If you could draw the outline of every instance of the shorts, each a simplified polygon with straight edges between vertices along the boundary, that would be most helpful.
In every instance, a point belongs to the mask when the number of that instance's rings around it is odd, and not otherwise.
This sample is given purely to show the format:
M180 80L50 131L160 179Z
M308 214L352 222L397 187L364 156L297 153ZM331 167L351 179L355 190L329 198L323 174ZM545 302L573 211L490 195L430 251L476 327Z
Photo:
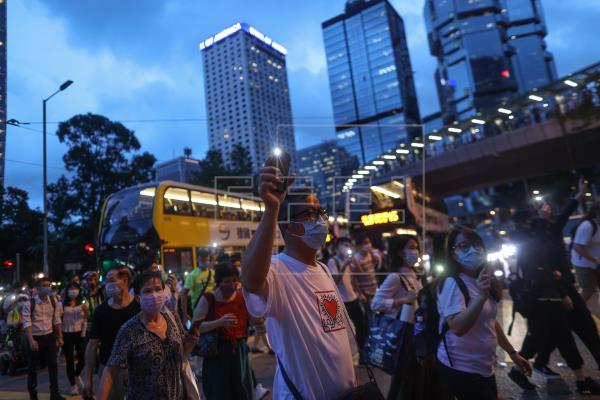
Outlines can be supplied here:
M594 268L578 267L576 265L575 270L578 283L582 290L582 297L587 298L599 292L599 273L600 271Z

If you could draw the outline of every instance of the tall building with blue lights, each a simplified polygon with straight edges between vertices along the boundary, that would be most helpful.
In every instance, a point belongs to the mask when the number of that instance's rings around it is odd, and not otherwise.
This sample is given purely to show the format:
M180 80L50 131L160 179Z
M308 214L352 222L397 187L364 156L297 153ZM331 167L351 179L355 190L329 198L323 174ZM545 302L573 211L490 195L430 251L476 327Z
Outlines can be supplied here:
M403 20L386 0L348 0L343 13L322 23L323 32L334 118L338 142L351 155L356 156L362 165L384 153L395 148L401 143L410 141L414 135L420 135L420 130L405 126L420 124L420 117Z
M509 45L513 47L515 54L513 58L513 66L521 94L543 86L557 79L556 69L553 54L546 50L547 46L544 39L547 34L547 30L541 0L504 0L504 5L509 21L509 26L507 32Z
M494 107L501 103L510 101L511 97L551 82L556 76L553 57L546 49L544 38L546 31L540 0L426 0L424 8L430 51L439 61L435 76L440 106L444 118L462 120L474 115L479 110Z
M276 145L294 157L295 153L294 131L292 125L292 116L285 60L286 50L283 46L248 24L239 22L200 43L203 59L203 63L209 146L220 151L226 164L230 164L229 156L235 144L241 144L249 151L254 171L258 170Z

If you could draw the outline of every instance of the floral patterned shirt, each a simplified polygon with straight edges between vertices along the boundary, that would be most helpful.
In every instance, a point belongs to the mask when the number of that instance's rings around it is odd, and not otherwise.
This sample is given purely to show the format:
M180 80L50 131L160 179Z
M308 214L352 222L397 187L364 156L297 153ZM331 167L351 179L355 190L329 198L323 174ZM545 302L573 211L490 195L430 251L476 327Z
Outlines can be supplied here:
M139 400L179 400L184 398L184 390L181 375L183 356L182 340L184 335L180 326L170 312L163 308L161 313L167 323L166 339L162 340L155 334L146 329L138 314L132 318L120 328L109 360L107 365L118 366L128 369L127 400Z

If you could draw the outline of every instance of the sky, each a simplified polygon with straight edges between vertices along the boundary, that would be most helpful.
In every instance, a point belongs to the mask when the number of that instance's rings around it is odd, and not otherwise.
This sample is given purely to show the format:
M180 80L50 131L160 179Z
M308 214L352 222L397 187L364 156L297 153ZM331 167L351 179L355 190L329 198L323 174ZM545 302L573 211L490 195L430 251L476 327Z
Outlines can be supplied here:
M322 22L344 11L345 0L263 0L257 1L231 0L209 1L171 0L105 0L101 1L27 0L8 0L8 73L7 118L31 123L24 128L7 127L6 184L28 190L32 207L40 207L42 194L42 107L41 100L55 91L62 82L71 78L75 83L48 102L48 181L53 182L64 172L62 157L66 149L55 135L57 123L77 114L92 112L120 121L135 132L142 145L142 150L151 152L161 162L182 154L184 146L190 147L197 158L203 157L208 147L201 53L198 43L238 21L249 23L287 48L287 68L297 149L335 138L321 26ZM600 47L596 45L600 32L600 0L542 0L549 34L546 38L548 49L554 54L559 77L600 60ZM436 61L429 53L423 16L423 0L390 0L393 6L404 19L421 114L425 116L436 111L438 102L433 77Z

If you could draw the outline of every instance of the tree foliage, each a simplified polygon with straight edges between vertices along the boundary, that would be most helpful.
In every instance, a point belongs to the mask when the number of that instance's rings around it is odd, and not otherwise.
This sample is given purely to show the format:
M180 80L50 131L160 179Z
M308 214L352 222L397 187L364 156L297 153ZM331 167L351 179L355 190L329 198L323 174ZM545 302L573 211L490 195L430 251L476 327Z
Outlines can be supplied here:
M141 146L134 133L119 122L112 121L103 116L89 113L84 115L79 115L59 124L57 135L61 143L67 144L68 149L63 159L68 174L62 176L53 184L49 185L49 209L54 241L53 255L59 253L59 258L67 258L67 262L78 261L76 256L83 257L82 248L87 243L94 243L100 218L102 204L108 195L127 187L152 180L152 167L156 161L155 157L147 152L139 153ZM61 264L63 260L59 259L54 264Z
M216 187L225 190L233 186L242 187L246 187L251 183L248 177L252 175L252 165L250 155L247 149L238 143L234 145L226 163L223 159L222 153L219 150L213 149L208 150L204 159L200 160L199 166L200 170L196 177L194 183L208 187Z
M28 204L28 192L14 187L0 188L0 261L11 260L16 262L16 254L20 252L21 264L21 279L29 277L32 272L41 268L42 250L42 227L43 215L40 211L31 209ZM12 271L3 271L3 275L6 280L12 280Z

